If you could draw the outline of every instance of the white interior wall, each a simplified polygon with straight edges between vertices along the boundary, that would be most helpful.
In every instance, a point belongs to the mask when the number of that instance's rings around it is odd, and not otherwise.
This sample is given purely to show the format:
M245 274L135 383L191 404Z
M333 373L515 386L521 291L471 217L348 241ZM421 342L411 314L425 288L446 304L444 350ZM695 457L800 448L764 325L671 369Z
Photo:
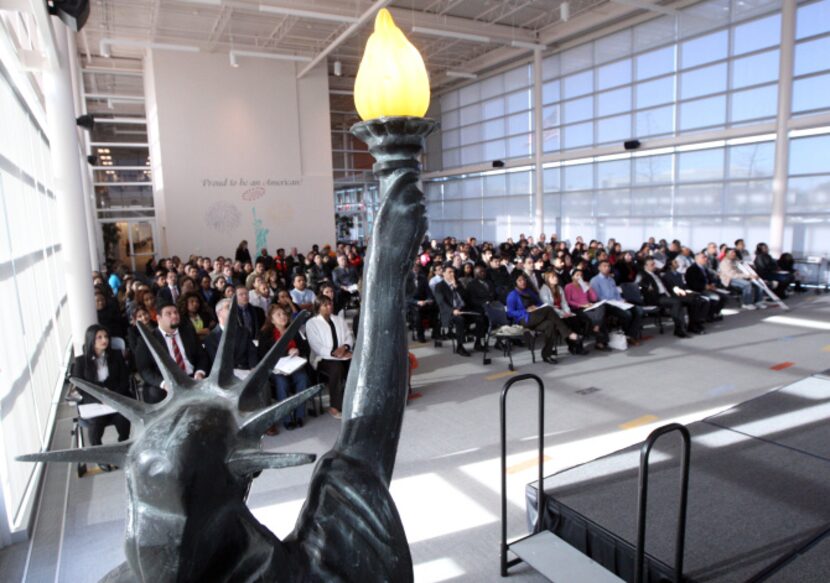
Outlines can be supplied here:
M298 246L305 249L316 243L334 243L333 184L329 120L328 81L325 65L317 68L299 82L296 77L299 65L291 62L240 57L240 68L230 67L226 55L181 53L155 50L150 52L145 67L145 88L155 201L163 255L207 254L212 256L232 253L240 240L247 239L252 250L265 245L271 254L279 247Z

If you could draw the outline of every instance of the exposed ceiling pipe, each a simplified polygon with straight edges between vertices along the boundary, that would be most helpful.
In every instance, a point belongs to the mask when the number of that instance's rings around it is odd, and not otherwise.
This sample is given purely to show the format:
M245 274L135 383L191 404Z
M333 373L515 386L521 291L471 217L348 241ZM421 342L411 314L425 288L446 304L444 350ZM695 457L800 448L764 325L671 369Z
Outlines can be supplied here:
M380 0L369 8L352 24L345 30L330 44L313 58L311 62L299 72L297 78L301 79L332 52L374 16L380 9L384 8L390 4L392 0Z

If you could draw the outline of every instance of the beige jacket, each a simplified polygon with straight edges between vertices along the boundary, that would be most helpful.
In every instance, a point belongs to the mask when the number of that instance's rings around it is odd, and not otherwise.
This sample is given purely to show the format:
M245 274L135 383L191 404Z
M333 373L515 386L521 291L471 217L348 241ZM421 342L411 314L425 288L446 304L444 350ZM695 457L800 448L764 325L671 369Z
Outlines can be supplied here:
M720 263L718 270L718 274L724 286L728 287L733 279L742 279L746 280L750 278L744 273L740 271L734 261L724 258Z

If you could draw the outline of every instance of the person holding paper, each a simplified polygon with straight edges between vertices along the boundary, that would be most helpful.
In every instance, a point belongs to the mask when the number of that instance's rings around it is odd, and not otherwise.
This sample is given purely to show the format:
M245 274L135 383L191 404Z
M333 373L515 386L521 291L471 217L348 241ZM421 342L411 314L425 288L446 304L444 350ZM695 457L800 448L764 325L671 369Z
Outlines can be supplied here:
M681 301L668 287L656 270L656 264L654 258L650 257L645 260L644 271L640 284L640 290L646 305L658 307L668 312L674 323L674 336L681 338L688 338L686 323L683 313L683 305Z
M256 349L246 328L240 326L234 338L234 369L249 370L254 369L258 361ZM204 344L212 368L213 363L216 357L220 341L226 325L232 301L231 299L225 298L217 302L215 311L218 323L206 338Z
M310 383L305 368L305 360L302 356L301 336L297 336L289 342L287 350L287 360L296 361L300 366L287 374L281 371L276 370L270 375L275 387L277 401L281 401L306 389ZM269 307L265 323L258 334L258 357L260 361L288 329L293 315L285 306L274 304ZM296 408L293 412L282 419L283 426L290 430L296 427L303 427L305 412L305 403ZM278 368L286 358L277 363Z
M467 332L472 329L475 339L474 350L480 351L484 350L482 341L486 332L486 320L484 316L475 312L468 306L469 300L464 289L457 283L455 269L449 266L444 269L444 279L435 286L434 295L439 308L441 324L444 328L453 329L456 339L456 353L462 356L468 357L472 355L464 348L463 343Z
M338 419L342 417L343 384L347 376L351 362L354 339L351 331L343 318L333 313L333 302L329 297L322 295L316 299L317 315L306 323L306 332L311 351L311 365L326 376L330 399L329 414Z
M606 304L598 301L596 293L584 279L582 270L576 269L572 275L572 282L566 285L564 290L565 302L577 317L591 328L596 338L595 348L602 351L610 350L607 344L608 340L608 335L606 321Z
M132 397L129 385L129 373L121 351L110 349L110 336L105 327L95 324L86 329L83 354L75 358L72 369L73 376L104 387L123 396ZM101 445L101 440L106 426L112 425L116 427L119 442L129 440L131 423L118 412L86 419L89 442L92 446ZM83 394L80 403L82 405L101 402L95 398L80 390ZM101 470L110 471L113 467L102 463Z
M638 346L642 332L642 324L643 310L639 306L628 304L623 299L614 279L611 275L610 263L605 259L598 264L599 273L590 280L590 286L595 292L598 299L606 301L606 313L617 318L621 323L630 344ZM609 302L615 302L615 305Z
M569 351L574 354L586 354L582 344L582 338L576 333L571 331L551 307L544 306L540 298L530 286L526 273L521 273L516 277L515 288L508 296L506 310L508 316L515 323L530 329L542 332L544 339L544 345L542 351L542 359L550 364L556 364L553 354L557 333L567 340Z

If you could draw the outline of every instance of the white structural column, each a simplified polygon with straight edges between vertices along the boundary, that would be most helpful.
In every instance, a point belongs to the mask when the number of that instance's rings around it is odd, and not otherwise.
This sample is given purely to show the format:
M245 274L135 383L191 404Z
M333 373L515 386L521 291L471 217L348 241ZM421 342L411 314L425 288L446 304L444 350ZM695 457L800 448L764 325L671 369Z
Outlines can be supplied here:
M75 131L79 134L81 142L78 147L81 154L78 158L78 163L81 167L81 173L83 188L83 196L86 218L86 227L90 256L92 262L91 269L97 269L97 265L100 260L97 241L97 232L94 207L92 200L94 193L91 172L88 168L88 164L84 158L90 151L89 145L91 136L86 130ZM83 79L78 60L78 51L74 33L67 28L63 31L66 35L68 48L67 59L70 70L73 89L74 109L76 117L86 113L82 90L83 84Z
M542 49L535 49L533 61L533 107L535 171L534 176L534 238L544 231L544 178L542 165L543 149L543 114L542 103L543 99L542 82Z
M771 252L775 257L783 253L789 161L788 123L791 113L797 0L783 0L778 92L778 104L776 128L775 164L773 180L769 244Z
M91 262L84 197L84 189L80 168L73 95L67 40L63 25L57 17L51 17L59 63L52 60L44 72L44 93L57 205L58 223L62 248L63 268L68 297L68 308L71 319L73 344L77 355L81 353L86 328L97 321L90 270Z

